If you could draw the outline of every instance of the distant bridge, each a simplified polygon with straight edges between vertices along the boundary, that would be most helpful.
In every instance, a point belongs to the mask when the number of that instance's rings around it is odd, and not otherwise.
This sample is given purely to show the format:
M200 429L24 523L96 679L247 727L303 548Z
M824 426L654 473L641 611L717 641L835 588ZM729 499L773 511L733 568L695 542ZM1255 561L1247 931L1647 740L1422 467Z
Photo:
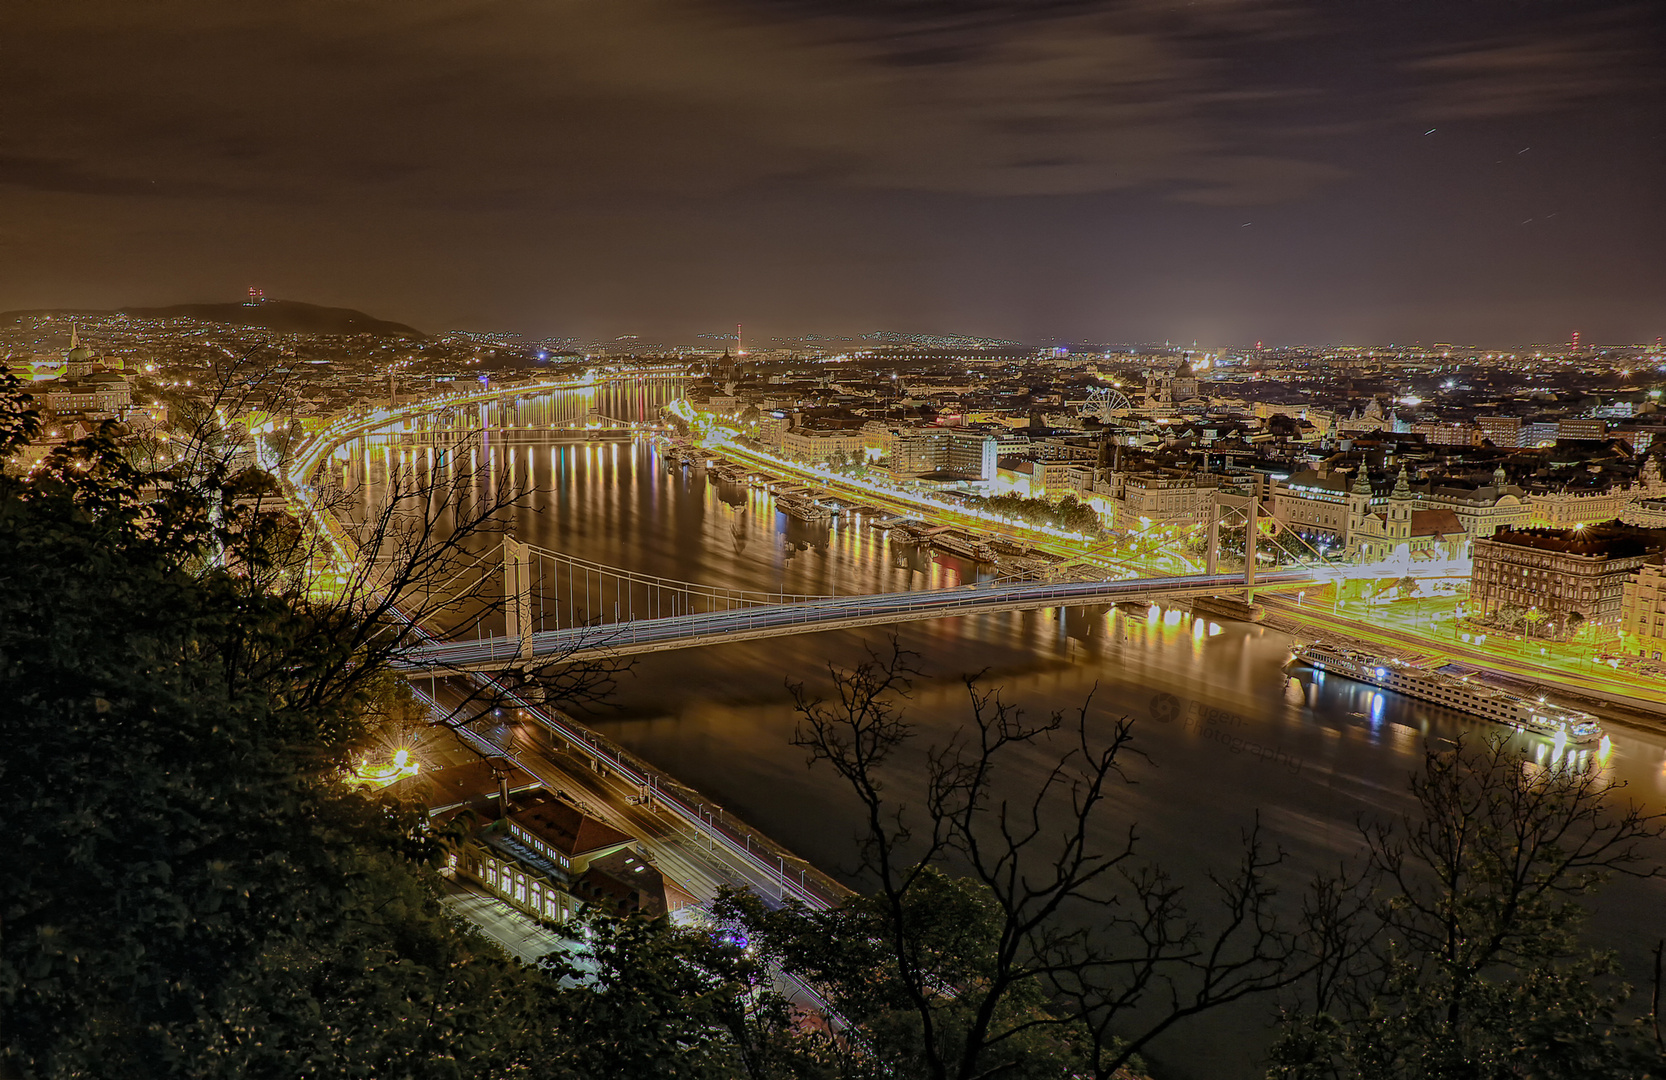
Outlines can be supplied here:
M502 550L506 633L469 640L432 641L408 654L404 662L412 670L485 670L625 656L772 637L955 616L1036 609L1108 605L1119 600L1172 598L1233 592L1247 587L1291 587L1315 583L1316 574L1308 568L1271 571L1098 581L995 581L942 589L844 596L810 596L723 589L643 575L547 551L509 539Z
M298 447L292 460L278 463L281 471L297 489L306 490L322 461L344 442L371 434L399 442L440 441L476 434L482 429L466 426L425 432L409 427L413 418L460 409L466 406L485 407L495 402L575 390L591 390L601 386L639 381L645 378L682 378L677 372L658 369L635 369L624 373L556 379L449 391L402 403L361 406L340 415ZM621 436L658 428L653 421L615 418L590 408L579 420L600 422ZM568 424L549 424L516 429L513 425L490 428L495 431L568 430Z

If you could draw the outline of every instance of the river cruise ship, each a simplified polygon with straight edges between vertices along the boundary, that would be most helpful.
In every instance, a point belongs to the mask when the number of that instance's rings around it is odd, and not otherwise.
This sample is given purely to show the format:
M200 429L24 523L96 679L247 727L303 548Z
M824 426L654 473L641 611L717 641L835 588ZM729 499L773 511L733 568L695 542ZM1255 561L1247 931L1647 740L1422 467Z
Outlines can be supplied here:
M1299 648L1291 659L1320 671L1333 673L1521 730L1529 731L1576 745L1595 743L1603 739L1603 730L1595 717L1588 713L1521 696L1450 673L1321 642Z

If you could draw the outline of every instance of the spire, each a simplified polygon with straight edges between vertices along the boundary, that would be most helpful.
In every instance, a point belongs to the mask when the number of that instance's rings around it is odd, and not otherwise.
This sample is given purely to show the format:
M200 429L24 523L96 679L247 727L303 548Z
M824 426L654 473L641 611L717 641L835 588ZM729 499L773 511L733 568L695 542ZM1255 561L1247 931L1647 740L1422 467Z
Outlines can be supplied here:
M65 360L67 364L74 365L90 364L94 358L93 351L79 340L78 329L72 322L70 347L65 354ZM68 373L73 376L84 373L81 369L73 368Z
M1406 500L1412 498L1406 467L1402 465L1391 497L1398 500Z
M1362 462L1351 489L1352 494L1369 496L1373 493L1369 478L1369 471L1367 465Z

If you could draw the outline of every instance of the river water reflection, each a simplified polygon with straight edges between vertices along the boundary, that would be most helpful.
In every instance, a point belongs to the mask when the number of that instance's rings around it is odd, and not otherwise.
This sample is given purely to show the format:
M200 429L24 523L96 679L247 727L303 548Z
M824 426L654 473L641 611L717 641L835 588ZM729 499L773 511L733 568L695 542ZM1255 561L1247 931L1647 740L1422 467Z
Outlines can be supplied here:
M1287 850L1290 882L1358 852L1358 815L1397 813L1407 806L1406 783L1428 741L1493 731L1482 722L1337 678L1290 678L1282 668L1292 641L1274 630L1151 611L1035 611L904 624L895 632L925 673L909 706L924 743L943 741L968 714L964 674L976 673L1034 714L1089 705L1089 724L1105 732L1118 714L1134 717L1140 758L1130 759L1130 784L1117 790L1103 842L1114 844L1129 822L1138 822L1142 850L1183 879L1196 882L1208 868L1230 870L1257 815L1268 837ZM495 440L484 453L540 488L535 512L520 515L517 534L536 545L644 573L713 585L803 593L876 592L957 584L971 570L957 559L892 544L884 532L853 518L811 527L777 512L770 496L668 465L648 441L552 446L528 434ZM623 685L613 710L588 722L640 756L677 776L831 873L849 866L856 821L850 802L830 774L806 769L804 752L789 745L795 722L787 682L824 682L827 664L850 665L887 640L887 630L876 629L775 638L643 657ZM1152 1057L1181 1077L1253 1076L1265 1013L1256 1005L1169 1041ZM1623 881L1605 893L1594 931L1637 963L1666 931L1662 883ZM1606 766L1648 805L1666 809L1666 738L1610 725L1615 745ZM1042 754L1017 758L1005 780L1015 792L1039 784L1046 771ZM917 755L898 769L891 790L902 799L920 784Z

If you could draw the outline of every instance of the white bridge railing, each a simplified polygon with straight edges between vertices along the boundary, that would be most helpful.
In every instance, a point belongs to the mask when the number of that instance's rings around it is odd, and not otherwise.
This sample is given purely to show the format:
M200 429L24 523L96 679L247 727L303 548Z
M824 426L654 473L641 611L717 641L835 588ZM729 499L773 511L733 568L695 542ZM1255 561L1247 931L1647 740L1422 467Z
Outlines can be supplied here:
M705 609L608 623L596 622L510 636L438 643L412 652L406 662L414 669L476 669L533 662L563 662L683 648L720 641L735 641L841 628L980 613L1110 604L1119 599L1214 594L1243 588L1242 574L1203 575L1113 581L1009 584L989 583L946 589L835 597L787 597L785 602L720 606L715 597ZM1312 571L1299 569L1267 572L1258 578L1258 587L1288 587L1314 582Z

